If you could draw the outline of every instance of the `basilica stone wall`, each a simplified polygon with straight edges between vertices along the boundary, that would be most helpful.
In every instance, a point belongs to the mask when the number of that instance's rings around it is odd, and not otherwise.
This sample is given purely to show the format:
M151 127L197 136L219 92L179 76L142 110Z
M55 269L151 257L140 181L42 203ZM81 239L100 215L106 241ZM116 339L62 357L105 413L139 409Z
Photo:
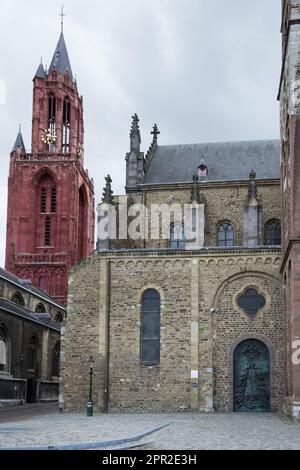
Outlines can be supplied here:
M217 242L217 232L218 226L221 222L226 220L230 221L233 225L235 233L235 245L239 246L243 246L243 216L245 204L249 186L249 181L235 183L208 183L198 184L202 200L205 204L205 246L216 246ZM144 194L137 191L129 193L132 202L139 203L143 203L150 209L152 204L190 204L191 184L181 185L177 185L169 188L163 187L161 189L155 186L153 189L148 188ZM257 181L258 198L262 208L262 228L261 226L262 237L261 244L263 244L264 225L271 219L281 219L280 183L279 180L261 181ZM165 240L153 240L149 235L149 240L144 244L148 248L169 247L169 242ZM142 243L136 242L136 247L141 247Z
M88 358L92 355L95 359L93 399L96 409L115 411L180 411L189 409L203 411L232 411L232 365L234 348L243 339L255 337L265 342L271 353L272 405L274 410L278 407L283 385L283 334L282 295L279 273L280 251L276 249L233 249L229 250L203 250L195 252L126 252L96 253L71 270L70 276L68 318L63 339L61 405L67 411L85 408L88 397ZM149 288L157 289L161 297L161 357L159 366L144 366L140 360L140 318L142 293ZM266 297L266 306L251 319L236 305L236 297L248 286L254 287Z

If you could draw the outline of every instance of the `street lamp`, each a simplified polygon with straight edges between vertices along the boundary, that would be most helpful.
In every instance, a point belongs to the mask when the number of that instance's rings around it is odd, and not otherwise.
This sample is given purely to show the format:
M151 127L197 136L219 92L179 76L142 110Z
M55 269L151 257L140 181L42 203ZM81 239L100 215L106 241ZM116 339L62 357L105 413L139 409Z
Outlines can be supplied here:
M91 356L89 359L89 363L90 369L89 373L90 377L89 392L89 399L87 405L87 416L93 416L93 409L92 390L93 371L94 363L94 358Z

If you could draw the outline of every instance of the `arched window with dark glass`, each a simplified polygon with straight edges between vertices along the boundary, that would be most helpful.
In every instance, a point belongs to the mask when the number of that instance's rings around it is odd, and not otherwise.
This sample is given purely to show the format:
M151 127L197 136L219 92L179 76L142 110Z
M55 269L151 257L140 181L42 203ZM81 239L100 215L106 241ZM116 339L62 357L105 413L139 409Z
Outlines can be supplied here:
M27 354L27 369L33 371L35 371L37 366L37 338L34 336L33 336L30 341L28 345Z
M276 219L273 219L268 222L267 223L265 227L265 245L272 246L272 245L276 246L280 246L281 244L281 225L280 220Z
M183 225L181 224L172 224L170 231L170 247L173 249L182 249L182 250L186 249L186 238Z
M160 295L155 289L147 289L142 296L141 311L141 363L147 365L158 365L160 362Z
M39 303L35 309L35 312L38 313L46 313L46 309L44 305L40 303L40 305Z
M37 178L35 183L36 185L36 215L34 235L35 239L35 245L39 247L44 246L54 246L55 241L52 236L55 230L56 224L57 200L57 183L54 176L48 171L44 170ZM42 285L38 286L43 289Z
M9 368L8 339L7 334L4 328L0 326L0 373L3 372L9 372Z
M52 361L52 376L55 377L59 377L60 367L60 342L57 342L53 350Z
M62 137L62 152L65 153L69 153L70 151L70 128L71 110L71 106L69 97L66 97L63 102L63 116Z
M55 321L58 323L62 323L64 319L62 314L60 313L58 313L55 317Z
M13 294L12 298L12 302L16 304L21 306L25 306L25 302L23 296L18 292L14 294Z
M217 245L220 246L226 247L230 246L234 246L234 230L233 225L229 222L225 222L221 223L218 228L217 235Z
M57 195L56 182L52 175L48 174L49 173L44 173L39 179L37 185L37 207L38 213L42 214L55 213L56 211Z

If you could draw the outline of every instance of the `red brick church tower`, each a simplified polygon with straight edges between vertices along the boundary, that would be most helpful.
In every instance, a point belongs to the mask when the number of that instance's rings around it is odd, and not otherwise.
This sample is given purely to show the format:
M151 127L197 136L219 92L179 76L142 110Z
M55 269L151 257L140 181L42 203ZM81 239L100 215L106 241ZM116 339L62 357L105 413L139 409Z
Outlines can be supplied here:
M10 156L8 187L7 235L6 256L6 269L21 278L31 280L34 285L44 290L58 301L66 304L67 296L67 271L80 260L90 254L94 248L94 192L93 183L84 167L84 151L83 97L79 95L76 80L74 79L62 30L49 70L45 70L41 63L33 80L32 146L30 154L26 150L20 130Z

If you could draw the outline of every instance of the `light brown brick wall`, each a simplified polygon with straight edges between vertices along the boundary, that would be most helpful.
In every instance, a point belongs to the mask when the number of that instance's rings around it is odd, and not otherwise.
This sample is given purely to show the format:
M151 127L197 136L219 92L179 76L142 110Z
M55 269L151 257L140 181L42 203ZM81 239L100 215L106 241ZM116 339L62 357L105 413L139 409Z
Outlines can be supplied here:
M88 356L92 354L96 357L94 381L94 398L96 409L105 409L106 368L107 360L105 354L109 350L108 408L112 411L166 411L190 409L209 411L214 407L226 412L232 408L232 348L241 337L259 335L272 347L273 359L273 405L277 407L282 395L283 379L283 351L284 347L281 286L279 273L280 250L240 250L220 251L208 251L166 254L162 252L150 253L135 253L95 254L72 270L70 278L68 318L63 344L64 356L62 376L62 398L66 410L85 409L88 393ZM161 364L157 367L147 367L140 364L140 303L143 290L150 287L157 288L161 294L162 303L161 316ZM256 287L266 295L267 305L252 321L236 306L235 301L241 290L249 284ZM191 371L196 369L198 363L199 379L191 379ZM198 350L191 346L196 337L198 342ZM195 308L195 296L198 303Z

